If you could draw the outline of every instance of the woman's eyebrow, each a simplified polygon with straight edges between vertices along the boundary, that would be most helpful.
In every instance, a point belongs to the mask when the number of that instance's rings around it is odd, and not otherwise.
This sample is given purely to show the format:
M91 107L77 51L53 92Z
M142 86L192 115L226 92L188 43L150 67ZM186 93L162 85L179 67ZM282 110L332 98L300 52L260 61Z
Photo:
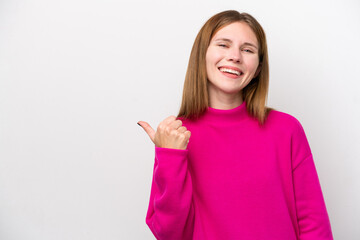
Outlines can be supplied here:
M229 39L225 38L219 38L214 40L215 41L220 41L231 42L229 43L233 42Z
M231 43L233 42L229 39L225 38L220 38L213 40L216 42L221 41L223 41ZM259 48L254 44L249 42L246 42L242 44L245 45L251 46L257 49Z
M242 45L248 45L253 47L257 49L259 48L255 45L251 43L247 42L246 42Z

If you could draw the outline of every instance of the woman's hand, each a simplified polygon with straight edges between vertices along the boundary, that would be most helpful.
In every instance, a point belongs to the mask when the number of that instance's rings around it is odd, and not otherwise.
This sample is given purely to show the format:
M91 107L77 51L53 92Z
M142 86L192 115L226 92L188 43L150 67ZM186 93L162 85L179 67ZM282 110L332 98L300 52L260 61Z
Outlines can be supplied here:
M160 123L158 127L156 133L153 129L148 123L143 121L139 121L138 123L146 132L152 141L157 147L166 148L180 149L185 150L187 147L191 133L191 132L187 130L185 126L182 126L182 120L177 120L175 116L169 116Z

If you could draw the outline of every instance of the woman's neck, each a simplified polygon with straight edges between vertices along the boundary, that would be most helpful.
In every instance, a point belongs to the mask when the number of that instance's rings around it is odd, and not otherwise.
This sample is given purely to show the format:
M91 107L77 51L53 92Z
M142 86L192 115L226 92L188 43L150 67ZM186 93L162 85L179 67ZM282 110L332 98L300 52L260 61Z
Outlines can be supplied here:
M242 91L239 92L234 94L228 94L221 92L209 92L209 100L210 98L209 107L210 107L214 109L226 110L236 108L234 107L240 106L243 102L243 100Z

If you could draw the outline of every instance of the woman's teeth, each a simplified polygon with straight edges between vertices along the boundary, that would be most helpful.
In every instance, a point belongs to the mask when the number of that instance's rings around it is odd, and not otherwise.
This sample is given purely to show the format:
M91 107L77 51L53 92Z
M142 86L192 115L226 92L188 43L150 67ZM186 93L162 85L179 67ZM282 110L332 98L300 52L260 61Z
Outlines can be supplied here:
M242 75L241 74L240 72L232 69L224 68L220 68L219 70L223 72L225 72L235 74L238 76Z

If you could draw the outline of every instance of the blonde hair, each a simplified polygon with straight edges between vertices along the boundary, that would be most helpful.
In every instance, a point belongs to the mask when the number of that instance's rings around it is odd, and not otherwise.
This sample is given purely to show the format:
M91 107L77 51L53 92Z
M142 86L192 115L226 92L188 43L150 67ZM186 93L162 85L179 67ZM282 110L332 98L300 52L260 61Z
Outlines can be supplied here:
M269 112L274 109L265 106L267 98L269 83L269 70L267 46L265 33L261 26L254 17L247 13L240 13L234 10L227 10L219 13L211 17L204 25L199 32L194 42L190 56L184 84L182 100L181 106L177 117L188 119L195 119L199 117L206 111L209 106L209 95L207 86L208 84L205 58L208 47L212 38L218 30L225 26L238 21L247 23L256 36L259 44L259 49L258 53L260 70L256 77L252 79L250 83L243 89L243 100L245 100L247 105L247 110L249 114L258 120L261 125L264 123Z

